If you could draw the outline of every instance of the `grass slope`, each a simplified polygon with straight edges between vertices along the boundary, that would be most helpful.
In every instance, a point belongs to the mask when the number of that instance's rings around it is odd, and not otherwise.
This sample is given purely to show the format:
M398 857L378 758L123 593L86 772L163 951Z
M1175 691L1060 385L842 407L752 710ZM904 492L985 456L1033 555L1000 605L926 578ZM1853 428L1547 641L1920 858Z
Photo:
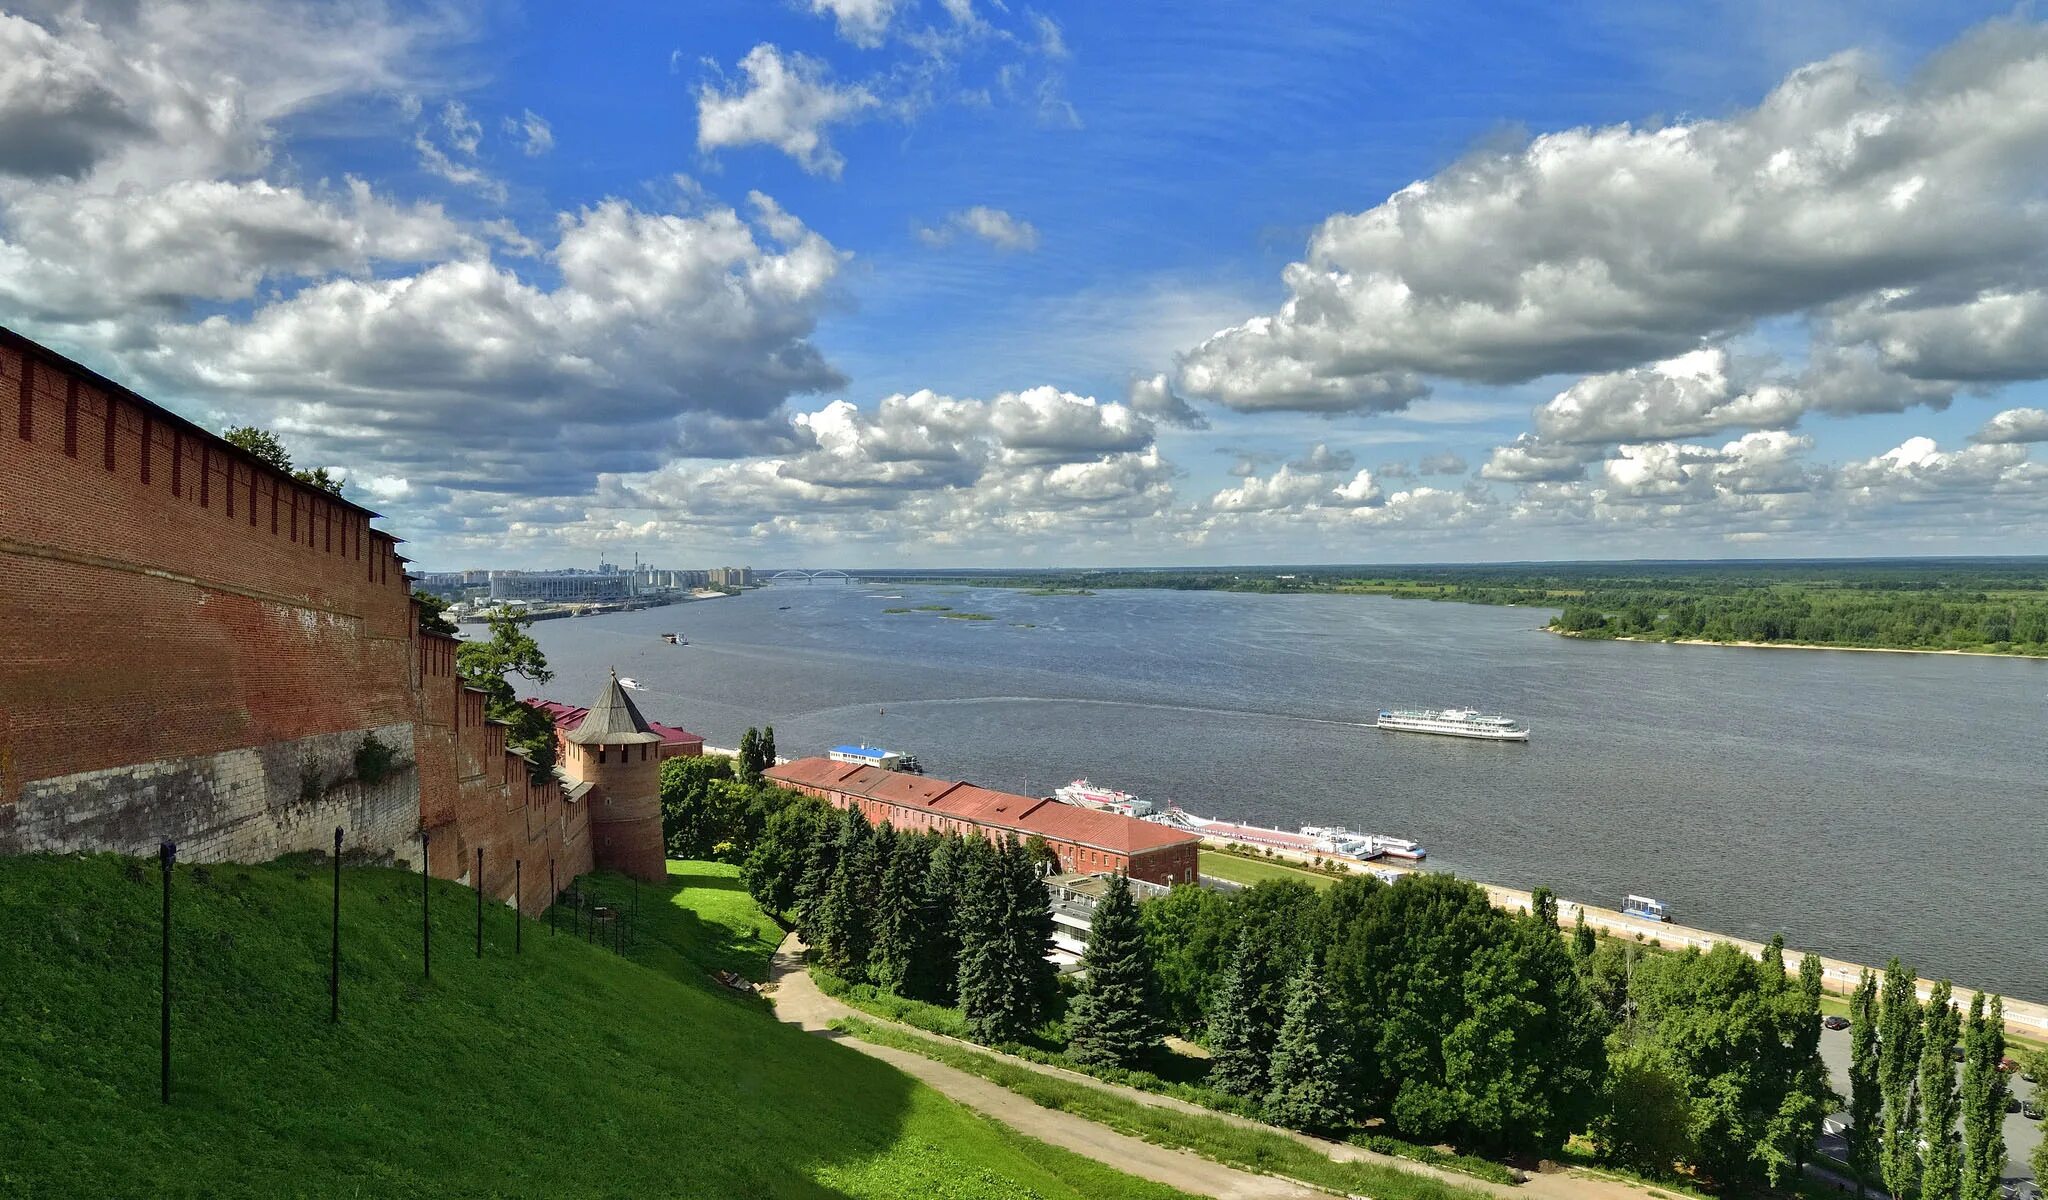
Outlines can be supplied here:
M1335 877L1312 871L1299 869L1274 860L1256 859L1204 847L1198 849L1199 873L1246 885L1275 879L1302 882L1320 890L1332 885Z
M523 956L513 957L513 913L487 906L484 957L475 956L473 894L445 881L432 884L434 979L420 978L421 878L367 867L343 872L343 1023L327 1023L329 867L308 861L177 870L174 966L177 1008L174 1103L157 1104L157 871L131 859L101 857L0 859L0 1196L364 1196L961 1197L1162 1197L1176 1194L1035 1142L965 1111L885 1065L791 1028L701 977L707 963L760 963L765 928L745 915L717 872L686 870L673 889L646 889L638 964L527 921Z

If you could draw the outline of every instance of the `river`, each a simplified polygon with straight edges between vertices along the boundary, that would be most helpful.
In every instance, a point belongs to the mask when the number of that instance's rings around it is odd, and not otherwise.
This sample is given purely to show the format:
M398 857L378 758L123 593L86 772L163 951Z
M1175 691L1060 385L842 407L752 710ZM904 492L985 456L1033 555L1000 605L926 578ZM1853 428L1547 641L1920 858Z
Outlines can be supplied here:
M1573 641L1541 631L1550 611L1358 596L1116 590L1090 596L1040 596L994 588L780 584L741 596L532 627L558 674L545 695L587 704L611 666L640 683L642 710L730 747L747 725L774 724L781 753L799 757L854 739L916 753L932 774L1038 795L1080 776L1202 814L1288 827L1318 822L1412 838L1429 848L1431 865L1472 878L1612 906L1632 891L1664 899L1677 922L1873 963L1898 955L1925 975L2048 1001L2048 830L2044 762L2048 662L1989 658ZM1381 706L1482 705L1528 719L1535 737L1525 746L1381 732L1368 726ZM941 604L994 617L982 622L883 608ZM658 633L683 631L690 645L666 646Z

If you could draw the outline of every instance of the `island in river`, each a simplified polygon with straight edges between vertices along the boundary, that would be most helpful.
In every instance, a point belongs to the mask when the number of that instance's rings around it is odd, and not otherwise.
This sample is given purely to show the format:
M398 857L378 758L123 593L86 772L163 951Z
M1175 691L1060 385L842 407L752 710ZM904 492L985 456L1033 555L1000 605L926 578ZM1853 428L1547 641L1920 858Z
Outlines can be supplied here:
M1558 608L1548 628L1573 637L1764 647L1919 651L2048 657L2048 557L1866 560L1808 560L1404 566L1400 567L1287 566L1216 569L1125 569L1016 572L861 572L862 578L975 584L1084 595L1093 589L1152 588L1285 594L1354 593L1484 604Z

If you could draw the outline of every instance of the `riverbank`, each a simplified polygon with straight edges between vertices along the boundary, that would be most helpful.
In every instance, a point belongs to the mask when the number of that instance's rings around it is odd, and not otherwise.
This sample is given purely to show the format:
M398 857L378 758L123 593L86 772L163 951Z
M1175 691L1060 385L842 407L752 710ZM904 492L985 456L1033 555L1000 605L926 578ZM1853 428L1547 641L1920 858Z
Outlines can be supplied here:
M1966 650L1855 646L1805 643L1745 641L1724 641L1708 639L1646 638L1630 635L1605 636L1595 633L1565 630L1544 626L1544 631L1563 637L1589 641L1607 641L1698 646L1855 652L1866 653L1971 657L2048 661L2048 654L2037 654L2024 651L1972 651Z
M1697 948L1704 951L1721 942L1733 946L1758 959L1768 949L1764 943L1691 927L1630 917L1616 910L1558 898L1559 922L1571 927L1582 913L1588 925L1597 931L1671 949ZM2048 1041L2048 1004L2006 996L2003 1000L2008 1032L2035 1042ZM1823 987L1832 994L1852 994L1865 970L1882 975L1882 968L1819 955L1823 970ZM1475 881L1496 907L1527 912L1532 906L1531 892ZM1425 871L1425 867L1379 862L1354 864L1323 855L1321 862L1352 873L1387 872L1402 874ZM1274 848L1271 858L1310 865L1316 856ZM1977 990L1956 984L1953 989L1956 1003L1966 1007ZM1202 838L1204 845L1222 848L1235 844L1224 838ZM1918 991L1923 1000L1931 991L1934 980L1918 979ZM1807 952L1787 945L1785 953L1789 962L1795 962ZM1234 854L1254 863L1266 858L1262 853L1257 860Z

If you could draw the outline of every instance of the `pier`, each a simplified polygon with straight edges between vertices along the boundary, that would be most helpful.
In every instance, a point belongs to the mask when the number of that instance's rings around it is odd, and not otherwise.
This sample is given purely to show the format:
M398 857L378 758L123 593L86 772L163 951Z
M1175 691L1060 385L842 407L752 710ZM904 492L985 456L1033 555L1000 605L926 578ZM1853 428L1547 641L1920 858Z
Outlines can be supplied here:
M1615 936L1676 949L1697 948L1704 951L1717 944L1729 944L1758 959L1768 949L1764 943L1691 927L1629 917L1616 910L1558 897L1560 924L1569 928L1581 913L1591 928ZM2036 1040L2048 1040L2048 1004L2003 996L2006 1030ZM1820 955L1825 990L1838 996L1854 993L1863 970L1882 976L1882 969ZM1483 889L1495 907L1526 912L1533 906L1531 892L1470 880ZM1431 868L1379 862L1356 864L1324 855L1322 861L1356 873L1389 871L1401 874L1426 872ZM1274 848L1272 858L1307 865L1317 856ZM1953 983L1953 1002L1966 1010L1976 990ZM1225 838L1204 837L1204 845L1219 848L1240 844ZM1919 978L1916 991L1923 1001L1930 995L1933 980ZM1784 951L1792 966L1807 952L1788 945Z

